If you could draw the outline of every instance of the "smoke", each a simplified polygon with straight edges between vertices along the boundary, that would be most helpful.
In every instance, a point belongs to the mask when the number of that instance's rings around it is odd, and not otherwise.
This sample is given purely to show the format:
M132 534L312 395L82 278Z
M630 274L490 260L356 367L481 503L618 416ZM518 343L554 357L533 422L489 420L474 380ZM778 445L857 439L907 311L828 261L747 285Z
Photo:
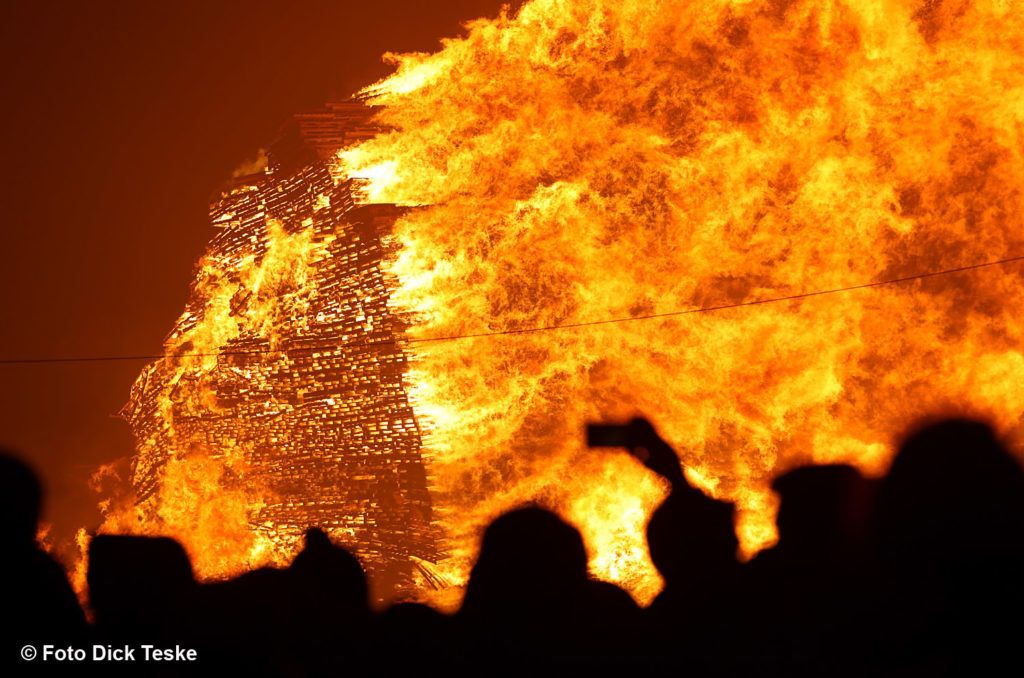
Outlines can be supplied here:
M231 178L237 178L244 177L265 172L268 167L267 149L261 147L252 157L240 163L231 173Z

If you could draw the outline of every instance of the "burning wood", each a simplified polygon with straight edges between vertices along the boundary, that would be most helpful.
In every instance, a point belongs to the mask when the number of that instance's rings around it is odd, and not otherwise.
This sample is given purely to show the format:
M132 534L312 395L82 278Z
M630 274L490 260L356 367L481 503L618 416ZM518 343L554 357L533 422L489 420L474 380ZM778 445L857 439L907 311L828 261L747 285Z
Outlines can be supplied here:
M438 560L437 536L421 451L421 432L403 384L408 359L404 349L405 320L388 306L394 283L383 267L395 248L388 235L401 210L388 206L356 206L351 197L353 181L334 181L328 158L347 139L372 135L367 109L359 103L342 103L296 118L270 150L267 170L240 178L211 204L211 220L217 230L201 263L187 308L165 342L168 360L155 362L141 374L123 411L139 443L132 476L137 502L134 515L143 530L173 534L189 545L201 574L226 575L244 566L289 559L308 525L320 526L354 550L378 582L408 586L415 571L411 559Z

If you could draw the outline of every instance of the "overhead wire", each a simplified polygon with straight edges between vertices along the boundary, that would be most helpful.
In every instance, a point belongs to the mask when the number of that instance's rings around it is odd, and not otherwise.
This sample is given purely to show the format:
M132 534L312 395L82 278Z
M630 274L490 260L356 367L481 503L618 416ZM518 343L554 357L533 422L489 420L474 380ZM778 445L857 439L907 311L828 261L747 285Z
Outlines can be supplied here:
M0 365L13 365L129 361L176 360L207 357L260 355L307 351L315 348L336 349L403 344L420 344L567 330L604 325L660 319L797 300L903 283L966 272L1024 261L1024 254L996 260L839 287L724 304L697 307L664 312L569 323L428 337L415 337L377 341L362 341L337 344L316 344L286 349L266 349L193 353L73 356L52 356L9 358L0 358Z

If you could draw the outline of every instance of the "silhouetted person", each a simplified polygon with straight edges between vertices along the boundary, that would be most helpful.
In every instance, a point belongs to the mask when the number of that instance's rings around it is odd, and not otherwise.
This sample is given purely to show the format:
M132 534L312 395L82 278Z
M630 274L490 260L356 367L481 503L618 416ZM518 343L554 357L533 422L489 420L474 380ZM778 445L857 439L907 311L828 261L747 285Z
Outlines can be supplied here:
M636 606L628 595L612 585L594 582L588 578L586 553L579 532L550 511L528 506L499 516L485 531L478 559L472 571L458 619L469 653L476 662L494 662L477 668L480 672L518 670L542 671L570 657L575 663L601 657L623 656L635 650L625 632L635 629Z
M772 485L781 499L777 520L779 544L758 554L745 568L744 594L750 605L750 623L755 632L749 639L750 664L747 672L762 675L793 676L827 676L863 675L864 629L869 623L866 603L871 587L864 551L871 491L870 485L855 468L843 464L801 467L777 478Z
M291 580L293 625L292 645L305 675L320 676L338 675L340 671L361 671L366 661L383 659L369 657L368 649L370 617L369 600L366 577L359 561L342 547L334 545L326 533L315 528L306 532L304 549L295 557L288 571Z
M292 578L288 570L266 567L244 573L234 579L201 585L193 618L193 629L207 675L242 675L255 678L301 675L299 658L295 656L292 638L301 631L295 628L296 616L294 612Z
M115 535L97 535L89 542L87 579L90 606L93 611L96 641L113 646L151 644L161 647L180 645L194 648L196 639L193 630L193 610L196 600L197 586L187 554L178 542L171 538ZM202 675L194 665L184 666L127 663L105 665L103 672L109 675L126 676L153 676Z
M921 428L906 438L881 486L877 514L877 550L885 582L877 618L880 638L876 673L890 675L1006 675L1019 673L1021 640L1024 634L1024 473L988 425L971 420L948 420Z
M86 632L84 616L63 569L56 561L38 547L36 537L42 501L42 488L34 472L24 463L5 451L0 451L0 538L4 542L0 561L0 613L4 630L3 657L0 664L16 667L5 675L20 675L29 670L19 658L20 648L30 643L41 650L43 644L58 644L84 640Z
M648 643L644 647L645 653L664 666L686 670L702 675L730 673L732 657L743 648L742 635L743 616L738 601L738 564L736 558L738 543L734 532L732 504L712 499L687 484L677 455L646 420L637 419L629 424L629 446L633 455L669 482L672 492L652 515L647 527L647 541L652 561L664 580L664 588L647 610Z
M210 675L283 676L317 676L362 675L368 658L370 619L366 578L358 561L341 547L334 545L323 531L311 528L306 534L304 547L287 569L265 567L245 573L231 580L202 585L195 620L207 667L216 667Z
M89 543L89 564L88 571L89 601L95 617L95 624L102 639L151 641L162 640L179 641L193 600L196 586L190 562L182 546L171 538L111 535L97 535Z

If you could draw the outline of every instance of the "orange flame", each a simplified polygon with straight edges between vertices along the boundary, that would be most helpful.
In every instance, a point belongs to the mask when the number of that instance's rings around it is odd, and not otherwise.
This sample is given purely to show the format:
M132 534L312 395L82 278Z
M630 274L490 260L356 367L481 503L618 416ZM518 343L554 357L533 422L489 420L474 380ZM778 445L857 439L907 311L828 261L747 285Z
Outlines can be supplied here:
M348 176L368 178L367 200L431 206L406 215L396 229L404 248L392 269L401 282L394 301L417 315L416 338L579 323L727 304L895 277L1024 254L1021 201L1024 70L1020 16L1005 2L623 2L534 0L513 15L472 23L467 38L447 41L438 54L398 56L395 75L365 90L390 132L339 153ZM659 586L644 549L643 525L664 490L625 456L581 449L581 423L644 412L662 425L697 485L738 503L738 532L748 554L774 540L771 476L799 462L850 461L872 474L885 469L891 433L921 413L967 402L1009 427L1023 413L1019 267L1006 267L839 295L662 320L419 345L411 383L418 411L433 423L434 469L454 537L453 577L465 576L480 525L517 502L541 497L583 529L596 575L621 583L646 601Z
M395 226L400 251L389 267L399 283L391 303L416 319L412 340L596 322L776 297L906 276L1024 254L1024 25L1009 1L946 2L803 0L741 1L532 0L515 13L470 23L465 38L445 41L437 54L390 55L396 74L364 90L387 131L339 152L337 175L363 181L365 201L415 205ZM452 549L441 573L452 582L465 581L483 524L517 503L537 500L561 512L584 532L594 575L620 583L644 602L661 586L645 550L644 524L666 489L626 455L583 449L582 425L588 421L647 414L679 450L690 481L715 496L736 501L742 549L749 554L774 540L772 476L798 463L847 461L875 475L889 462L891 435L919 415L967 404L1005 428L1018 426L1024 409L1020 266L1010 265L839 294L683 316L512 335L417 343L407 385L432 453L431 470ZM295 303L304 266L323 254L301 234L275 233L276 253L257 261L203 262L208 313L169 344L216 352L244 322L272 339L280 305ZM245 511L213 515L198 527L182 520L201 497L216 497L221 485L197 486L220 473L202 458L183 464L164 484L161 513L213 573L272 557L246 527L217 552L209 525L245 525ZM260 300L244 319L231 314L227 270ZM244 508L260 494L252 489L224 499ZM242 464L245 451L223 450L230 464ZM204 402L201 388L180 396Z

